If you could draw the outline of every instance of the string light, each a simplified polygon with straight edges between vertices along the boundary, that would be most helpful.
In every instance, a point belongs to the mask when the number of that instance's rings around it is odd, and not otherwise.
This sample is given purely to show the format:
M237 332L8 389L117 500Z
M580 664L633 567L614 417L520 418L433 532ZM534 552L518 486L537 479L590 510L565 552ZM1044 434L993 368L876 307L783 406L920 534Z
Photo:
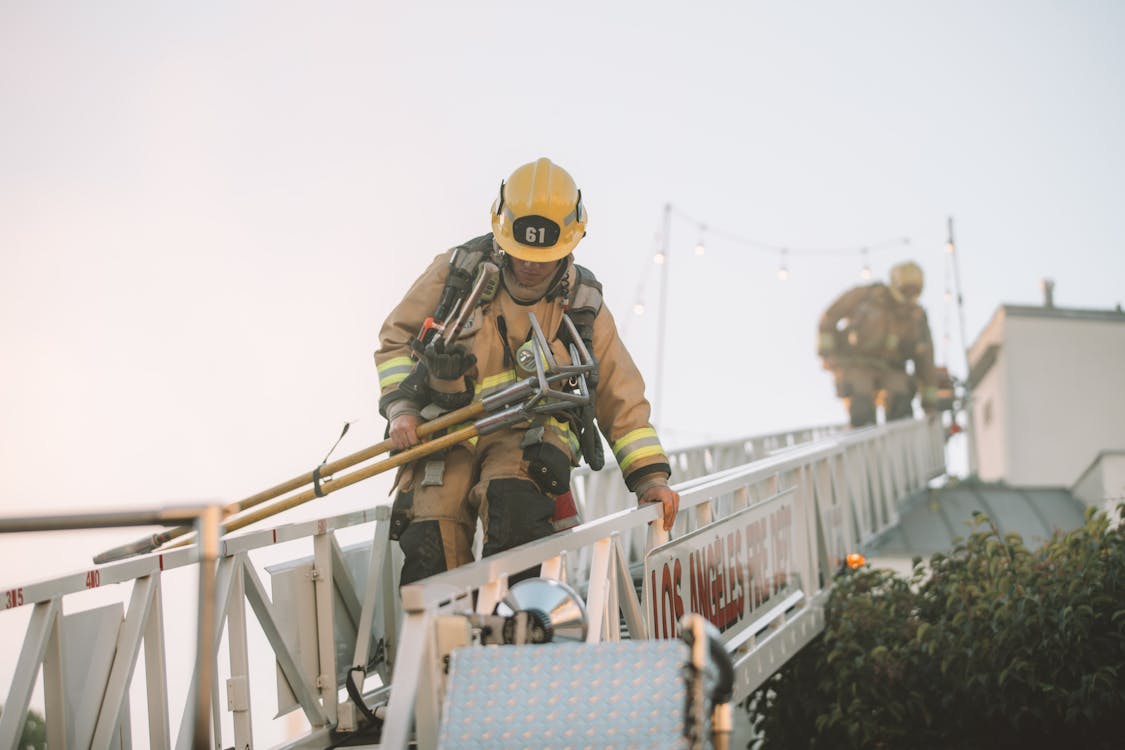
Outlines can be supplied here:
M945 244L945 252L948 254L953 254L954 250L954 244L951 240Z
M701 221L674 206L669 205L668 210L678 216L696 225L699 232L699 241L696 247L704 245L707 236L720 238L762 252L777 253L782 251L796 255L808 255L839 256L860 253L870 250L877 250L892 247L898 247L910 244L910 239L906 237L893 238L859 247L811 248L797 248L772 244L749 238L712 226Z
M788 282L792 274L789 262L790 255L836 257L860 255L862 261L860 276L866 282L874 277L870 257L872 252L911 245L909 237L898 237L860 246L844 247L813 247L797 248L766 243L715 227L697 219L671 204L666 204L664 229L655 233L653 239L652 265L665 267L669 259L668 254L672 249L665 234L670 232L669 216L674 215L691 222L697 228L697 239L691 251L696 258L706 254L710 243L716 238L745 247L758 252L774 254L779 258L775 276L782 282ZM647 271L638 281L636 301L632 308L634 315L628 318L643 316L646 312L645 291L648 276ZM951 240L946 246L946 251L953 253Z

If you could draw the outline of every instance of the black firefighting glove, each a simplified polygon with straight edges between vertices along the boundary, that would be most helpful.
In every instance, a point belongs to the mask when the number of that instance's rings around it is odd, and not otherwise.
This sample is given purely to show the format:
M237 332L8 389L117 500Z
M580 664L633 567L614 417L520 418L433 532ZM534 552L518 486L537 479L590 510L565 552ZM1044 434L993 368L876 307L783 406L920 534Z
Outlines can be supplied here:
M443 339L435 338L422 349L420 344L415 344L415 349L424 363L430 376L442 380L453 380L462 378L476 363L476 357L462 344L454 343L447 346Z

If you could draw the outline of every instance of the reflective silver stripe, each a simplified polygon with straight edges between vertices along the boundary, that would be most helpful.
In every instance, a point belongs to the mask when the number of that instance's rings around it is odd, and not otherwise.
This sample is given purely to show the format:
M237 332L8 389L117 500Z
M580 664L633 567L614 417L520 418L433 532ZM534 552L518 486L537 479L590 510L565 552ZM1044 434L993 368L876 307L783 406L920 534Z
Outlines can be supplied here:
M664 454L655 430L649 426L632 431L614 443L613 448L614 453L622 472L627 473L633 464L640 459Z
M381 390L398 384L406 378L412 370L414 365L413 360L409 357L395 357L388 360L377 367Z

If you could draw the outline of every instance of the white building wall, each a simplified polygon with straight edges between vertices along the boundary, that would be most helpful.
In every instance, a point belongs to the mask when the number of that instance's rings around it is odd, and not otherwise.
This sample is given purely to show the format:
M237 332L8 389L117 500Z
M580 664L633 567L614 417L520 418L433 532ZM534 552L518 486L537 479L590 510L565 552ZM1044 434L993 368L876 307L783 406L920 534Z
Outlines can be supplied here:
M979 361L989 347L995 345L999 346L997 360L972 390L972 443L975 447L977 476L986 481L998 481L1006 476L1008 467L1006 414L1007 406L1004 400L1008 391L1008 369L1002 340L1004 311L1000 308L970 350L970 361L975 363Z
M1122 321L1065 315L1065 311L1025 314L1010 309L993 320L1000 323L1000 356L990 372L982 379L975 397L981 426L985 399L993 394L993 421L1001 424L991 435L983 426L978 430L981 479L1000 479L1017 486L1071 486L1102 450L1125 449L1125 325Z

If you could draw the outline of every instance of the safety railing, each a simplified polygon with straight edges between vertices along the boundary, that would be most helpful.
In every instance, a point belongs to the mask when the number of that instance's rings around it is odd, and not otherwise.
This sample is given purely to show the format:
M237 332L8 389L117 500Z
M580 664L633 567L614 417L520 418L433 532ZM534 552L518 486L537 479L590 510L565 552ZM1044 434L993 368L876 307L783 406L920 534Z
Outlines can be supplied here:
M735 654L735 702L746 696L823 629L823 602L844 558L898 522L898 503L944 471L944 436L939 420L909 420L834 436L785 450L763 459L678 484L682 512L670 536L659 528L660 508L652 506L622 510L564 532L402 588L403 624L380 747L405 749L414 731L418 748L436 748L441 715L441 685L444 657L433 629L440 615L474 610L478 614L491 612L505 594L508 577L538 564L544 577L566 578L567 558L577 552L590 555L588 579L575 582L584 592L590 626L587 643L620 638L622 621L630 638L675 637L679 614L702 611L722 629L727 648ZM637 596L623 535L643 528L647 533L643 596ZM703 584L686 597L683 589L703 570ZM737 596L732 577L740 582L742 596ZM724 525L724 519L738 517L736 526ZM677 546L692 547L677 558ZM712 596L718 586L727 596Z
M107 665L104 687L97 693L97 713L86 712L85 722L68 715L67 687L64 672L64 629L61 596L47 593L54 585L18 587L4 591L6 609L34 602L27 635L16 663L15 675L0 717L0 746L15 748L19 742L37 676L42 666L48 715L46 739L50 747L107 747L129 742L131 738L122 738L124 705L142 641L147 653L147 679L157 685L148 702L154 718L149 727L150 744L167 744L167 734L162 616L159 611L160 591L159 579L145 574L135 579L128 612L113 643L113 652L100 662ZM185 707L182 734L185 745L197 750L209 749L208 729L212 719L212 654L217 629L211 626L216 591L215 584L222 512L218 505L145 511L106 512L59 516L40 516L0 520L0 533L55 531L111 527L190 524L196 535L196 548L185 551L198 566L195 678ZM100 571L87 572L82 582L87 589L101 584ZM68 581L58 581L60 591L75 585L75 576Z
M661 571L644 569L656 563L674 569L681 540L699 542L731 518L738 526L722 531L746 540L743 607L735 614L733 589L708 605L736 659L738 696L746 695L821 628L818 604L843 556L897 522L897 503L944 469L942 426L935 422L905 421L849 433L827 428L689 449L670 456L681 477L682 513L670 535L654 527L659 511L655 506L638 507L620 487L602 491L599 478L579 477L575 488L589 522L556 535L398 590L397 546L389 542L389 507L241 533L221 540L214 589L213 633L225 635L226 665L219 664L220 638L211 645L213 711L210 741L217 747L255 747L256 712L261 718L260 686L271 678L250 670L251 632L264 635L277 677L279 715L298 708L311 728L283 747L325 747L335 732L354 730L363 722L342 690L350 668L367 675L366 705L385 702L382 747L404 747L415 731L419 747L435 747L440 711L430 625L439 614L471 607L483 613L503 597L508 576L538 564L544 576L566 580L583 593L591 624L588 640L595 642L626 637L672 636L666 610L675 607L675 593L662 588ZM57 652L18 671L5 703L20 710L41 665L45 686L64 683L85 668L91 708L46 700L47 726L70 727L74 738L88 736L89 727L113 727L123 747L130 747L128 710L112 712L98 696L119 695L133 682L138 644L144 642L148 747L192 747L193 724L182 720L173 746L170 735L168 674L163 671L161 581L168 572L197 564L193 549L182 548L101 566L50 581L7 587L2 609L27 606L54 611L59 633L85 639L79 650L56 638ZM114 583L133 583L128 610L109 611L95 627L84 621L62 628L65 620L89 614L70 611L67 599L89 588L92 575L101 587ZM310 558L270 569L269 588L251 553L310 538L314 552ZM95 648L106 650L111 664L121 648L133 655L111 670L89 670L93 657L76 666L74 655ZM370 542L344 547L337 532L371 523ZM15 745L22 719L4 713L0 749ZM20 651L37 654L44 636L43 623L35 620ZM752 578L765 569L776 578L762 590ZM707 574L712 591L720 570L712 559ZM684 551L684 581L690 562L706 556ZM634 579L643 574L646 589L638 596Z

